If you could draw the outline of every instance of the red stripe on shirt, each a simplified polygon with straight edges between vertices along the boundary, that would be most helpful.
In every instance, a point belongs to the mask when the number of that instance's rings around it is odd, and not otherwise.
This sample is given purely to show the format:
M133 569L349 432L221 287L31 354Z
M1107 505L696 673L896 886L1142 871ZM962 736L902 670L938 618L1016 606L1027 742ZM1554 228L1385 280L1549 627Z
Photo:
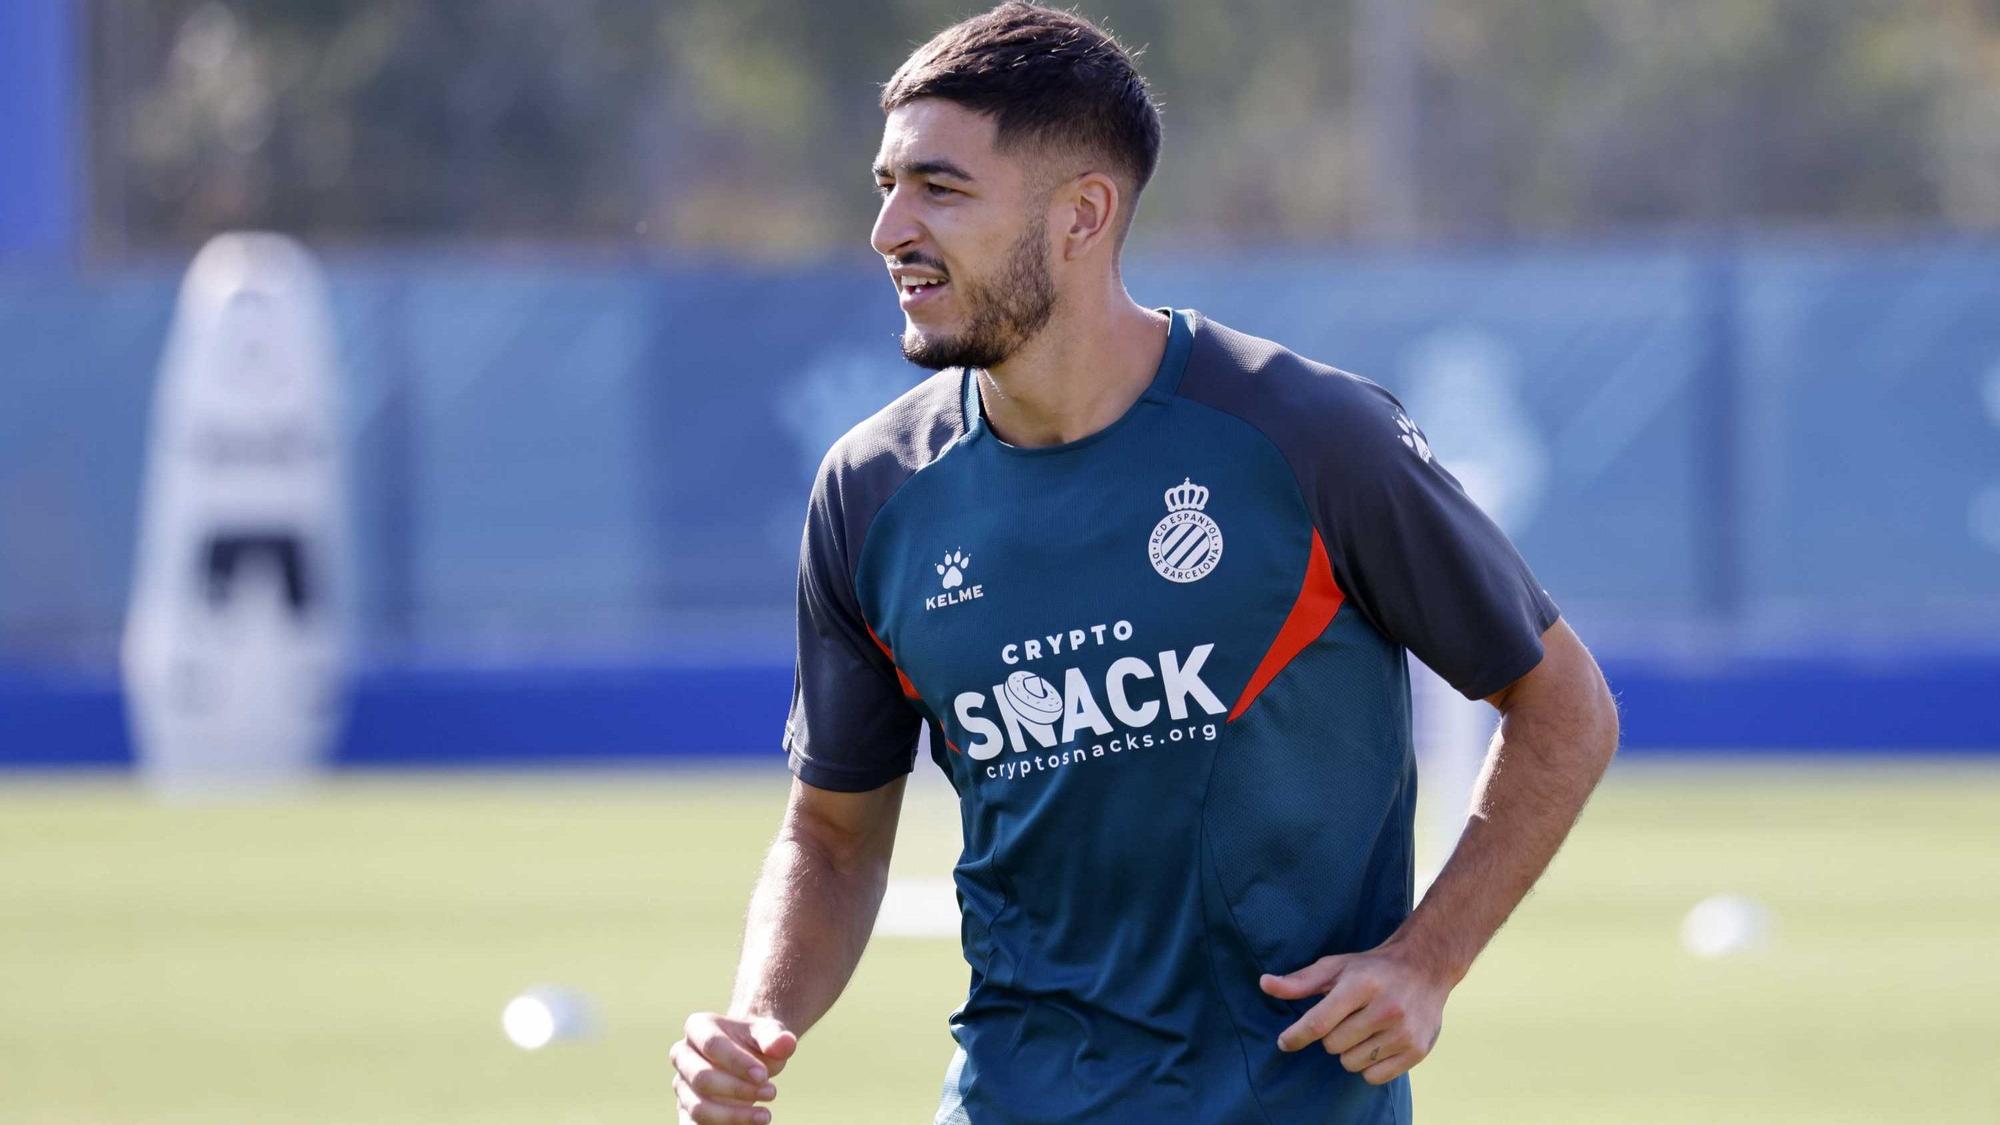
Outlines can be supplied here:
M906 697L912 700L919 700L920 696L911 679L895 662L894 656L890 648L874 631L871 626L866 626L870 638L890 661L896 673L900 686ZM945 743L953 753L963 753L946 735Z
M1344 602L1344 596L1332 574L1329 555L1316 528L1313 533L1307 568L1299 593L1279 633L1257 666L1228 717L1231 722L1241 716L1273 678L1329 626Z

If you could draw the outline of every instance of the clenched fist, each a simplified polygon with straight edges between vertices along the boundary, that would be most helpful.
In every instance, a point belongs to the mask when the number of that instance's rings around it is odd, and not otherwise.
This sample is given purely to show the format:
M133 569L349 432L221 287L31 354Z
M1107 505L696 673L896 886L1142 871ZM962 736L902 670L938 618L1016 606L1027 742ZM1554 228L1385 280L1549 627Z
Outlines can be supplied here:
M797 1048L797 1036L773 1018L738 1019L715 1013L696 1013L686 1021L683 1038L669 1050L676 1073L674 1083L682 1125L764 1125L771 1120L770 1111L755 1103L772 1101L778 1094L772 1081Z

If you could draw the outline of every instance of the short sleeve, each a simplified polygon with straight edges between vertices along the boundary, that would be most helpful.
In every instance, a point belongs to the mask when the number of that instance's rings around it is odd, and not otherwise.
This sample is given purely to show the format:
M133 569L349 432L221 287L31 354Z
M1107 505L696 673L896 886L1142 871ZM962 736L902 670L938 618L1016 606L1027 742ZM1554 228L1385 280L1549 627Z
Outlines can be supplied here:
M1532 670L1543 657L1542 634L1559 618L1559 611L1508 538L1437 461L1424 436L1388 390L1349 376L1355 407L1323 453L1334 463L1325 466L1317 516L1327 534L1337 582L1368 618L1390 639L1401 644L1468 698L1482 698L1502 689Z
M797 648L793 696L784 736L791 769L802 781L819 788L850 792L870 791L911 771L922 719L903 693L895 667L871 635L860 608L850 561L859 548L859 530L850 527L843 511L843 487L831 457L815 484L802 539L798 571L796 636Z

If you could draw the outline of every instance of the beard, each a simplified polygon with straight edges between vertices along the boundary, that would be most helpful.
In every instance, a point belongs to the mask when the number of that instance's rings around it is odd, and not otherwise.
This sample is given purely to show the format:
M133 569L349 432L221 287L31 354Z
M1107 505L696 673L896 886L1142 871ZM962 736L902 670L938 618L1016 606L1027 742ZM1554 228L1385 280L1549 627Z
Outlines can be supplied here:
M1056 305L1056 295L1046 256L1046 220L1038 216L1010 249L997 275L989 282L953 277L950 284L959 287L955 295L965 309L967 323L961 331L951 335L927 333L911 323L901 338L902 353L909 362L934 371L950 367L989 368L1004 362L1048 324Z

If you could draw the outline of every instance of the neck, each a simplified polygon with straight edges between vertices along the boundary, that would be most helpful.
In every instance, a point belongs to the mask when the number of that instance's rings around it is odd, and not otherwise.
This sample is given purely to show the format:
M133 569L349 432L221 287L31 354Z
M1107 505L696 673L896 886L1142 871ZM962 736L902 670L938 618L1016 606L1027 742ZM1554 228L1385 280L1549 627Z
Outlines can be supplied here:
M1107 427L1120 418L1145 391L1155 375L1168 343L1169 317L1136 304L1114 279L1106 300L1061 308L1041 332L1004 362L977 373L986 422L1000 440L1023 447L1055 445L1082 439Z

